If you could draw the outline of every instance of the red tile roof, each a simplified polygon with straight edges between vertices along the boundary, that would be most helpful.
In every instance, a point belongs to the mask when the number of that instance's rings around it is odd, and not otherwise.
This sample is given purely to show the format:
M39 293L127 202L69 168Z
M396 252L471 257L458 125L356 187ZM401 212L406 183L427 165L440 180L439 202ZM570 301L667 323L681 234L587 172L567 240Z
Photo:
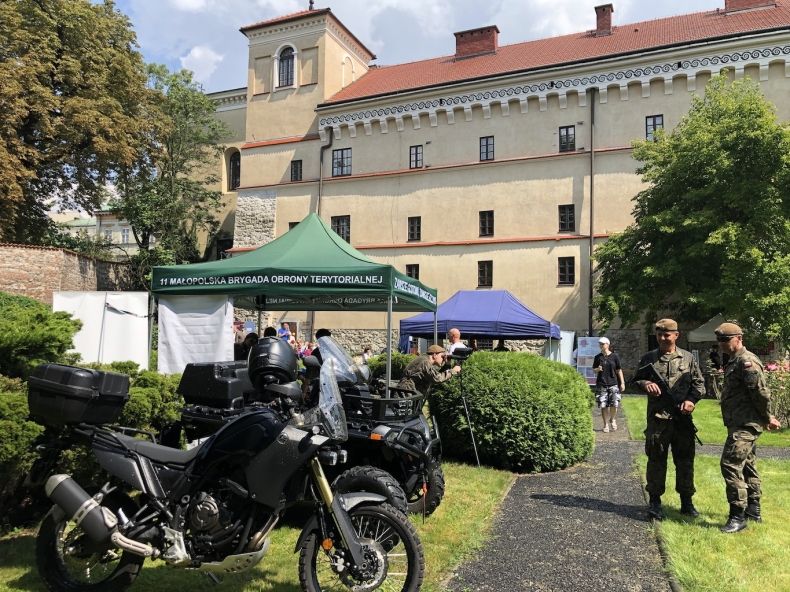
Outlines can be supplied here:
M612 35L597 36L591 31L503 46L496 53L456 60L453 55L397 65L371 68L366 74L330 98L324 105L333 104L394 93L431 87L456 82L587 61L648 50L764 31L790 28L790 0L776 0L776 6L727 13L723 10L695 13L612 27Z

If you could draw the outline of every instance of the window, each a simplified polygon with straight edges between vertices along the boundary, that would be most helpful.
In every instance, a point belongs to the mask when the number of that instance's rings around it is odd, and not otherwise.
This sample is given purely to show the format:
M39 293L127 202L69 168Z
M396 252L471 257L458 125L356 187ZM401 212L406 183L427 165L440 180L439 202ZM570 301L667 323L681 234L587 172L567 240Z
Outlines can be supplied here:
M575 257L558 257L558 285L575 285Z
M406 264L406 275L411 278L419 280L419 276L420 268L419 264Z
M559 128L559 152L575 151L575 126L571 125L572 126L563 126Z
M418 217L408 217L408 241L421 241L421 217L417 216Z
M296 221L298 222L289 222L288 224L288 228L289 232L291 230L301 222Z
M278 62L278 87L294 86L294 50L290 47L286 47L280 52Z
M121 231L122 239L122 244L129 244L130 242L130 229L124 227Z
M410 146L410 160L409 169L423 168L423 146L421 145Z
M344 216L331 216L331 229L347 242L350 242L350 218L349 214Z
M292 160L291 163L291 167L290 171L291 173L291 181L302 181L302 160Z
M486 261L478 261L478 287L492 287L493 283L492 281L493 271L493 261L490 260Z
M575 232L575 207L572 203L567 205L559 205L559 232Z
M235 191L240 185L240 152L236 151L230 157L229 164L228 187L229 191Z
M232 248L233 244L233 238L231 237L217 239L216 244L216 258L219 260L229 258L231 257L231 253L227 253L228 249Z
M479 211L479 236L483 237L488 236L494 236L494 213L493 209L488 211Z
M113 232L111 229L108 229L104 230L104 237L105 241L112 242L113 238Z
M647 116L645 125L646 127L646 139L653 142L654 138L655 131L659 129L663 129L664 125L663 118L663 114L649 116Z
M485 137L480 137L480 161L494 160L494 136L487 136Z
M350 148L333 150L332 157L332 177L351 175L352 149Z

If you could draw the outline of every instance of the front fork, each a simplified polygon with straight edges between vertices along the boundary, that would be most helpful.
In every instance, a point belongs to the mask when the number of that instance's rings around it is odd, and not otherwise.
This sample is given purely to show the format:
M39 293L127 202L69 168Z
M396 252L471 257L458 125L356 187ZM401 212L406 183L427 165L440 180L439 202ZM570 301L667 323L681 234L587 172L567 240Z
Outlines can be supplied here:
M360 541L349 515L343 505L343 494L334 495L329 482L317 457L313 457L310 462L310 467L321 498L331 515L340 535L345 548L349 551L351 558L356 566L364 566L365 561Z

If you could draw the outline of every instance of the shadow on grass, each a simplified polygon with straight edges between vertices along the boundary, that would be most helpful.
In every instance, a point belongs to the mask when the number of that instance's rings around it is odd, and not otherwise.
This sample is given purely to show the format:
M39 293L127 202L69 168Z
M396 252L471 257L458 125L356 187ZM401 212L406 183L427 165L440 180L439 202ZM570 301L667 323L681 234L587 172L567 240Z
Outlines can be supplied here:
M299 592L297 569L297 558L294 554L292 581L282 581L283 574L267 567L266 558L255 568L247 572L223 576L220 585L215 585L204 573L170 567L161 562L145 561L141 574L130 589L151 592L162 591L187 590L191 592L261 590L281 592ZM28 592L46 592L46 587L38 575L35 565L35 535L31 533L26 535L14 536L0 540L0 570L10 574L9 579L0 582L0 590L18 590Z

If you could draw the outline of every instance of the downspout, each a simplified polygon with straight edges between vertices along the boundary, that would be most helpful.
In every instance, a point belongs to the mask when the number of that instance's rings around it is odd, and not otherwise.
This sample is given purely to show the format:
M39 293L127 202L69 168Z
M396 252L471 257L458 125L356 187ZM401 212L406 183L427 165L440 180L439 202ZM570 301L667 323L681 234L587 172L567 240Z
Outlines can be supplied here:
M593 299L594 287L593 283L594 279L593 257L594 241L594 192L595 184L594 180L595 168L595 114L596 94L597 88L591 88L590 105L590 182L589 235L589 251L588 306L588 335L592 336L593 332Z
M320 217L320 213L321 199L323 195L323 184L324 162L324 157L325 151L331 147L333 143L333 132L331 127L324 128L328 131L328 143L321 145L319 159L319 177L318 194L316 204L316 209L315 213ZM310 311L309 315L308 315L311 333L314 334L316 330L315 323L315 311ZM312 341L312 335L308 335L308 340Z
M323 197L324 157L325 151L332 147L333 141L333 131L331 127L327 127L324 129L328 131L328 143L321 145L320 149L319 168L319 177L318 194L315 213L320 216L320 210L322 195Z

